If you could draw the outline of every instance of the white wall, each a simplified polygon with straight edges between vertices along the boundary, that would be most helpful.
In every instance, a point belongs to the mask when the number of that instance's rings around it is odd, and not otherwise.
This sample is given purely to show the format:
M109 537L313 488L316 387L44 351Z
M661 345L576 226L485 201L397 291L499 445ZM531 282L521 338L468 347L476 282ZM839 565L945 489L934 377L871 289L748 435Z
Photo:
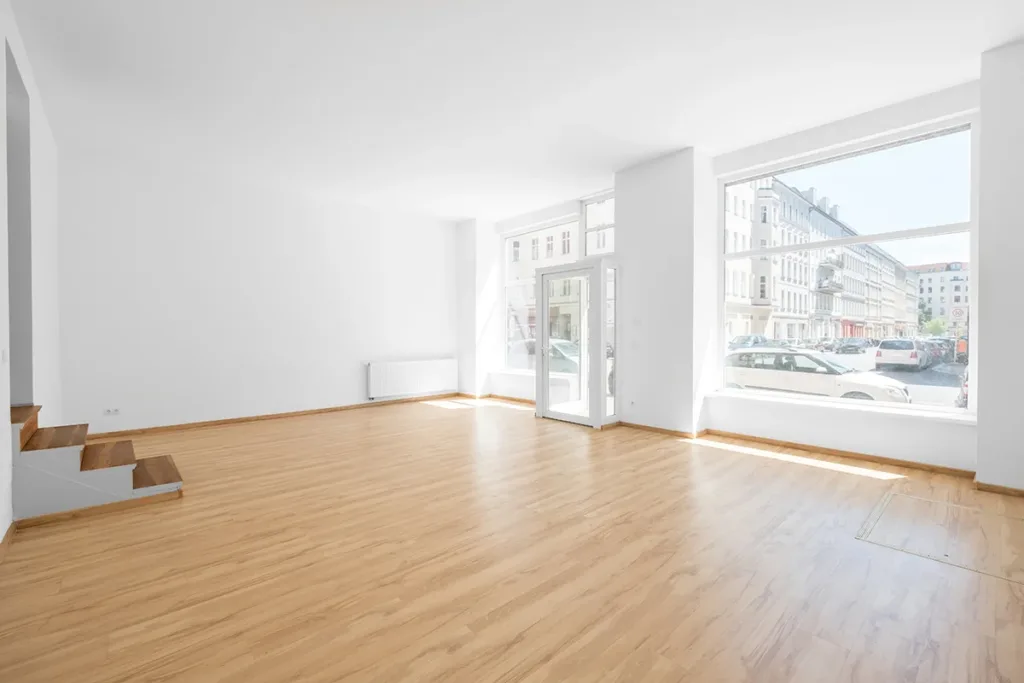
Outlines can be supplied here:
M94 432L358 404L366 400L365 361L456 356L455 226L435 219L323 203L220 176L206 176L202 163L183 165L164 159L65 151L61 166L61 318L66 420L88 422ZM104 408L120 408L120 416L104 416Z
M618 288L617 317L619 328L618 412L622 421L691 433L696 430L701 395L708 390L710 373L707 367L709 344L715 339L714 326L717 301L716 244L714 182L710 160L688 148L616 173L616 251L621 282Z
M849 406L834 406L802 400L722 392L707 396L701 428L716 430L877 456L973 471L977 456L977 429L972 419L965 416L936 416L924 412L884 410L873 407Z
M1020 413L1021 386L1024 381L1019 368L1003 361L1017 356L1015 340L1019 338L1019 288L1021 255L1024 251L1024 235L1020 196L1024 179L1024 41L1020 41L982 54L980 155L979 266L971 270L973 294L976 298L978 333L984 339L984 357L979 353L972 388L977 392L979 453L977 479L982 482L1024 490L1024 448L1021 444Z
M459 371L459 392L475 395L490 393L489 373L500 367L504 329L504 291L502 273L502 246L500 237L492 223L478 220L469 220L457 224L457 276Z
M58 423L62 416L60 389L60 370L58 361L59 315L56 298L58 276L56 240L57 228L56 146L9 3L5 0L0 0L0 35L9 46L17 64L30 102L32 217L33 359L33 400L45 408L39 419L44 424ZM3 233L0 237L0 330L0 349L10 349L8 246L7 223L7 185L6 162L0 165L0 190ZM6 530L12 519L12 471L10 425L7 419L0 422L0 534ZM10 365L4 362L0 367L0 395L10 396ZM6 125L0 138L0 159L6 159L7 147ZM6 100L0 97L3 116L6 121ZM6 93L6 68L3 76Z
M6 48L6 128L7 212L10 339L10 405L33 405L32 314L31 163L29 98L12 53Z

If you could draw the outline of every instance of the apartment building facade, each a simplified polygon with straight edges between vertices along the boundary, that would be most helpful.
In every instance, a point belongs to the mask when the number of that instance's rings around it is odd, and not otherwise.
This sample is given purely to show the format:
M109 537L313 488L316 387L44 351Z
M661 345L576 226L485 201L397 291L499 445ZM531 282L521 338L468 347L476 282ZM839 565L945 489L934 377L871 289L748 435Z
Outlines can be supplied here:
M918 294L920 302L920 311L926 314L927 318L941 320L946 326L946 333L952 336L966 336L970 317L970 279L968 262L946 262L913 266L908 269L918 276Z
M745 334L760 334L775 339L826 339L846 337L916 337L918 326L918 274L882 249L872 245L853 245L817 250L814 244L823 240L855 236L859 233L839 219L839 207L830 203L827 197L818 197L815 188L799 191L772 177L727 187L725 202L725 250L731 253L779 246L806 245L805 249L781 255L760 256L727 262L725 275L726 339Z

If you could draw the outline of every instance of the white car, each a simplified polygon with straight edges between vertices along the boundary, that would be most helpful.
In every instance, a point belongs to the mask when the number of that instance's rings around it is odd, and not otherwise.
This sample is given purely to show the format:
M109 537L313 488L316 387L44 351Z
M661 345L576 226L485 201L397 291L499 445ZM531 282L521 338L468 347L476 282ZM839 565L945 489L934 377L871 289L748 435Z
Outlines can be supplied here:
M917 370L923 369L929 365L931 360L930 350L922 343L912 339L896 338L881 341L875 352L875 368L880 370L890 367L910 368Z
M910 403L911 398L905 383L871 372L855 371L825 358L817 352L804 350L761 348L734 350L726 356L725 378L727 387L757 389L832 397Z

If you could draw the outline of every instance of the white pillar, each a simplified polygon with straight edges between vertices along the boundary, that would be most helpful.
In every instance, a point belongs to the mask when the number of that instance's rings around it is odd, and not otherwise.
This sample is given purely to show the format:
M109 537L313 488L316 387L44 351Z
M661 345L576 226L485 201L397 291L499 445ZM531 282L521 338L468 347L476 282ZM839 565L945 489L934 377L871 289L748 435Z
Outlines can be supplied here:
M720 320L719 232L716 219L716 183L709 159L690 148L625 169L616 174L616 257L620 264L619 309L620 337L619 412L623 421L694 434L700 429L700 411L704 394L718 385L721 375L721 349L717 343Z
M977 332L971 339L971 354L976 372L971 378L971 390L977 392L978 428L977 481L1024 490L1024 448L1021 444L1020 406L1024 385L1024 376L1016 365L1019 348L1019 314L1020 255L1024 252L1024 233L1022 229L1020 193L1024 185L1024 69L1024 40L982 54L978 238L978 266L970 268L972 309L977 311Z
M477 396L487 393L488 374L500 366L502 349L504 287L501 281L501 264L502 246L493 224L477 220L467 220L456 225L457 257L456 262L457 294L459 385L459 392Z

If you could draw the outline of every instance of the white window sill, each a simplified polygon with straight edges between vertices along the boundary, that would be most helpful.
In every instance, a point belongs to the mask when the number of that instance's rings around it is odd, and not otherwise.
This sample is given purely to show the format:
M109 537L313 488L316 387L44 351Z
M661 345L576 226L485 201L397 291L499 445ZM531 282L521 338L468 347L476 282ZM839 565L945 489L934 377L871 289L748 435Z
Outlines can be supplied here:
M907 417L911 419L968 425L977 425L977 417L976 413L954 407L910 405L891 403L822 397L787 395L767 391L732 389L720 389L711 393L709 397L717 396L762 402L800 406L812 406L837 410Z

